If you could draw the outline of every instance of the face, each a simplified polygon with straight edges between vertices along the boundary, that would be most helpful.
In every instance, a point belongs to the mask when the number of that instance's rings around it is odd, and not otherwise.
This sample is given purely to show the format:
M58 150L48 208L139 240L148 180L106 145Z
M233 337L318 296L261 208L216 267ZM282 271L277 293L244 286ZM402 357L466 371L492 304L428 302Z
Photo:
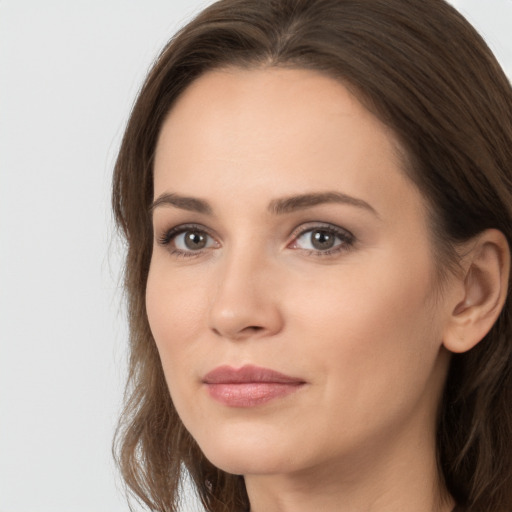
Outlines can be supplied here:
M392 134L338 82L312 71L275 69L257 70L230 69L206 73L184 92L163 125L156 151L153 206L154 244L146 295L148 318L159 351L171 397L184 424L212 463L229 472L248 475L298 472L364 458L406 443L409 452L433 435L435 413L447 366L441 346L445 316L442 300L435 300L435 267L426 211L421 195L403 171L397 143Z

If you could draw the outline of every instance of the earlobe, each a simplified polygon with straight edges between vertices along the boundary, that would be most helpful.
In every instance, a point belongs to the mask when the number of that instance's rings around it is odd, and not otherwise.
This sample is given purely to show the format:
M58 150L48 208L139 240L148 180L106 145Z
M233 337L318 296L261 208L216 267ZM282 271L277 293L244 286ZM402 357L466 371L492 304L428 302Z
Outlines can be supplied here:
M490 330L496 321L502 309L506 299L508 287L510 267L510 250L506 238L499 230L490 229L481 233L472 241L468 252L463 259L464 272L461 277L463 293L452 306L452 311L443 336L443 344L451 352L460 353L468 351L481 341Z

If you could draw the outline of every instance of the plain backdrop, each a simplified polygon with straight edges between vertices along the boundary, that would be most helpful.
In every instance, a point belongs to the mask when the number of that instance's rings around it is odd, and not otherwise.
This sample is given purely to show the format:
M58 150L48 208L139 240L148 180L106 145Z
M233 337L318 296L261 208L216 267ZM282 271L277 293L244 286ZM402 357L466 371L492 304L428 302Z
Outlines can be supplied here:
M139 86L154 57L172 34L210 1L189 0L0 0L0 512L122 512L129 511L110 455L111 440L121 401L126 359L126 330L119 279L123 248L114 235L110 206L110 176L123 129ZM452 0L454 4L477 26L512 77L512 0ZM183 506L185 511L200 510L191 502Z

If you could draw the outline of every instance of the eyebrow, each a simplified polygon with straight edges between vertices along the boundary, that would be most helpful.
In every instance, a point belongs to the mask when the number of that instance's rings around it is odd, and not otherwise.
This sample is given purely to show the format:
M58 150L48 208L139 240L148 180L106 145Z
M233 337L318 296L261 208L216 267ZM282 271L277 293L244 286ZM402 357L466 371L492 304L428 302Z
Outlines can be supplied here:
M322 193L313 193L297 195L285 198L272 200L269 205L269 211L275 214L283 214L312 207L323 204L330 203L344 204L367 210L368 211L379 217L377 211L368 203L361 199L338 192L326 192Z
M268 208L268 212L278 215L284 214L313 207L318 205L332 203L348 205L367 210L379 218L377 211L369 204L364 200L338 192L324 192L322 193L313 193L303 194L277 199L270 201ZM151 214L157 207L164 206L173 206L180 209L186 210L208 215L213 215L213 210L207 201L197 198L189 197L171 193L163 193L151 205L149 209Z
M177 208L208 215L212 215L213 211L210 205L205 201L201 199L191 197L181 196L176 194L164 193L159 196L151 205L149 209L151 214L158 206L173 206Z

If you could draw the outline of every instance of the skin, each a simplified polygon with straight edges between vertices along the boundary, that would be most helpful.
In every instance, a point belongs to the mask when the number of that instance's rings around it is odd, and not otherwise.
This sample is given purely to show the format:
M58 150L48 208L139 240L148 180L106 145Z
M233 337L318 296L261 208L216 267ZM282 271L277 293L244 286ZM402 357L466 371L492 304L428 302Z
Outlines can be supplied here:
M174 106L164 124L157 145L154 172L155 205L153 215L155 239L146 295L148 317L174 404L184 424L211 462L225 471L244 475L253 511L448 512L455 505L439 482L435 457L435 417L450 357L443 343L446 331L453 332L452 313L464 289L446 284L451 293L440 294L436 284L435 259L424 199L403 171L399 145L390 131L360 104L341 83L312 71L274 69L227 69L207 73L189 86ZM247 364L257 365L299 378L305 383L295 392L252 408L229 407L212 399L202 381L206 373L223 364L237 368ZM293 196L318 193L341 193L357 200L316 204L278 213L269 210L270 202ZM311 242L311 230L334 226L351 234L350 240L335 238L335 251L316 250ZM208 243L200 250L187 248L181 235L165 238L170 229L193 223ZM203 200L202 209L192 202L164 201L165 193Z

